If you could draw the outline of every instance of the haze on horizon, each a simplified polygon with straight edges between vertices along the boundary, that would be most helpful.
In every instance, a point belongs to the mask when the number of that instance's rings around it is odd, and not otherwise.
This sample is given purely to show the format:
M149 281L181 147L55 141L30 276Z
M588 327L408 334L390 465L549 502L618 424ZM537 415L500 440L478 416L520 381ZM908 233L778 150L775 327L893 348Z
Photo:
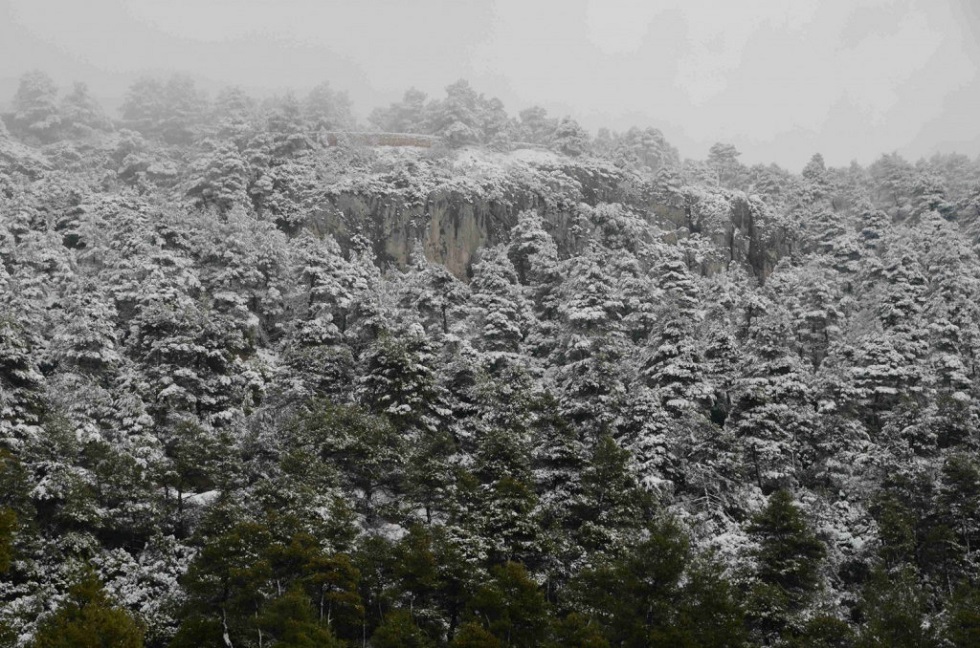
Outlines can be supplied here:
M704 158L714 141L734 143L746 164L775 162L797 172L814 152L821 152L829 165L868 164L885 152L897 151L911 160L937 152L980 153L980 3L973 0L749 0L735 6L715 0L570 0L541 2L458 0L328 2L313 0L0 0L0 105L10 101L18 76L31 69L43 69L62 85L84 80L111 110L133 80L144 74L190 73L209 91L230 84L265 93L306 90L324 80L349 93L360 120L374 108L397 100L412 85L437 98L452 81L465 77L478 92L501 99L512 116L530 105L542 105L554 116L570 115L594 133L600 126L621 131L633 126L660 128L685 157Z

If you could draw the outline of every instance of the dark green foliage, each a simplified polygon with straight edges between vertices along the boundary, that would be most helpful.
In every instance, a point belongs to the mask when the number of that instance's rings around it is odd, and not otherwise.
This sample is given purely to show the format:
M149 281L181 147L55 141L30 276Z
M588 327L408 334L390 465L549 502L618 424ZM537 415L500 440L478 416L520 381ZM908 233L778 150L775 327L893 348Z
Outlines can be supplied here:
M14 555L14 543L15 537L18 527L17 515L12 509L5 507L0 509L0 575L5 574L10 568Z
M426 434L416 443L408 460L405 473L405 488L410 501L424 508L425 522L432 524L435 515L447 512L452 503L455 478L454 468L451 463L451 458L457 447L452 435L444 430L438 430Z
M548 618L548 609L543 593L520 563L508 562L491 569L491 580L477 591L469 602L467 615L475 622L479 623L504 646L535 646L546 637Z
M693 556L687 539L675 522L665 521L650 527L648 538L621 557L582 574L576 586L576 599L602 627L611 645L631 646L662 645L693 646L739 646L744 639L743 615L730 584L708 564L699 564Z
M325 400L312 402L296 423L295 442L298 450L307 451L306 460L321 461L338 470L346 482L345 487L363 492L364 504L369 510L378 491L400 488L404 461L404 442L387 417L371 415L356 407L337 405Z
M801 627L792 629L783 634L782 645L795 648L850 648L855 645L855 637L854 632L848 623L838 618L827 616L817 616L806 621Z
M371 636L371 645L376 648L429 648L434 645L426 636L424 632L417 626L408 612L403 610L396 610L389 613L381 624Z
M143 646L144 630L127 611L113 605L104 592L102 584L94 574L88 574L69 589L69 597L53 615L42 621L35 636L33 646L37 648L100 648L108 646L115 648L139 648Z
M346 554L327 555L318 551L314 551L303 557L307 560L302 566L303 581L313 603L317 609L317 620L333 629L339 637L350 638L359 634L364 620L365 611L358 589L360 581L360 573Z
M603 635L597 623L593 622L587 617L579 613L573 612L563 618L554 622L552 636L548 645L552 645L556 648L560 647L577 648L607 648L611 645Z
M360 575L348 556L341 554L327 555L310 535L298 533L284 541L274 538L268 526L252 522L236 522L227 533L211 536L187 572L183 585L189 597L183 622L174 641L176 646L191 646L211 641L226 633L235 641L270 640L289 646L340 646L334 636L355 637L361 627L364 611L357 589ZM228 522L215 518L214 523L223 524Z
M916 543L915 531L916 520L907 503L899 498L896 494L888 493L883 493L875 501L872 509L879 526L879 540L881 544L879 555L887 568L893 568L913 560Z
M856 644L858 648L886 647L903 648L927 648L940 645L934 629L926 620L926 609L923 592L918 586L914 569L903 568L890 574L879 568L874 571L866 584L861 609L864 620Z
M309 599L301 589L293 589L269 602L259 613L256 625L263 633L263 641L275 641L274 645L286 648L339 648L342 644L336 640L326 626L317 621Z
M189 596L182 634L178 634L178 645L192 645L203 629L211 631L219 627L233 637L241 637L259 633L254 623L267 598L264 586L272 575L272 569L267 553L271 539L267 528L255 523L240 522L225 533L210 539L188 571L183 584Z
M780 490L771 495L765 508L752 518L748 531L759 545L755 555L757 565L749 600L749 614L752 625L768 641L782 633L795 614L804 608L820 585L820 564L826 554L826 545L813 535L802 512L796 505L790 491Z
M501 648L505 645L481 625L477 623L469 622L464 624L454 638L450 645L454 648Z
M969 554L980 544L980 469L975 459L966 455L954 455L948 459L942 469L940 487L937 499L937 514L942 523L955 534L955 542L964 553Z
M573 516L579 526L577 533L580 542L586 550L605 551L615 551L621 542L627 542L636 536L651 518L654 508L653 499L649 493L640 488L628 465L630 457L628 451L622 448L610 437L604 435L595 446L591 459L583 471L579 497L571 503Z
M767 506L753 518L747 530L760 543L757 555L759 566L757 574L760 581L779 587L785 594L790 604L797 605L802 602L801 597L811 590L818 581L818 567L826 552L824 544L813 535L801 511L794 502L791 493L782 489L770 496Z
M949 604L945 636L957 648L980 645L980 588L965 584L957 588Z

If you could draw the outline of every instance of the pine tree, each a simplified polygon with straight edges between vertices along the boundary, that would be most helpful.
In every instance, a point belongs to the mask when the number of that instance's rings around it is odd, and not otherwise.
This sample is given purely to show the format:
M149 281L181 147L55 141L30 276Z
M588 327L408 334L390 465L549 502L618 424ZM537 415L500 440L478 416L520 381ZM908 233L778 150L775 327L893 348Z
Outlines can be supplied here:
M896 153L884 155L868 167L868 171L876 186L874 198L882 209L887 209L894 217L903 217L908 215L908 204L911 196L913 179L913 168L906 160Z
M368 118L368 121L382 131L400 133L422 133L427 132L426 117L426 94L414 88L410 88L404 94L401 102L393 103L387 108L376 108Z
M51 78L43 72L37 70L24 74L20 79L17 92L12 101L13 115L13 126L24 136L45 144L57 139L61 132L63 118L57 102L58 89Z
M60 109L65 127L72 134L78 136L84 136L94 131L111 131L113 127L111 121L96 100L92 97L87 85L83 83L75 83L71 92L66 95L61 102Z
M449 431L443 430L426 433L412 448L406 462L406 494L409 501L420 506L424 513L424 521L429 525L446 515L452 507L455 483L455 467L453 461L458 449L458 444Z
M416 624L429 635L433 637L441 633L443 623L442 612L437 606L438 594L443 585L441 579L433 544L433 536L429 529L420 525L412 525L406 534L393 549L393 569L401 595L401 603L407 605Z
M521 133L521 137L528 142L542 146L547 145L551 140L558 123L557 119L547 117L547 110L539 106L533 106L523 110L519 114Z
M340 648L343 644L335 639L331 632L316 621L309 600L303 592L297 588L271 600L259 613L256 625L263 631L261 642L270 641L273 645L285 648Z
M449 334L454 325L461 317L462 308L470 296L466 286L447 270L444 266L431 262L425 258L421 246L417 246L412 250L411 266L408 276L401 283L404 291L399 304L408 311L416 311L427 334L434 339L438 340Z
M491 248L483 251L473 270L474 275L471 284L474 302L477 307L475 314L479 348L495 354L518 353L533 324L530 307L520 289L518 275L513 265L502 249Z
M165 110L161 117L158 127L164 140L169 143L186 144L192 142L198 132L207 109L207 101L205 95L197 89L194 81L190 77L182 75L174 75L169 79L164 87L163 96L165 103Z
M450 644L454 648L503 648L504 644L480 624L473 622L468 622L463 625L455 636Z
M44 380L38 369L35 339L17 321L0 315L0 391L0 437L4 446L15 449L25 442L36 438L40 433L46 410L43 396Z
M587 132L574 120L569 117L565 117L558 124L554 132L552 146L561 153L574 157L582 155L590 151L590 138Z
M579 613L573 612L554 622L553 626L552 635L547 645L556 648L560 647L577 648L609 648L610 644L603 636L596 623L591 623L590 619Z
M604 553L614 553L635 541L643 532L654 511L653 497L641 488L629 466L629 452L619 447L611 437L605 435L597 441L581 476L581 492L578 498L568 503L578 524L574 537L587 552Z
M733 188L737 186L742 166L736 159L742 154L732 145L725 143L715 143L710 149L707 163L717 175L719 183L725 187Z
M590 457L590 451L579 430L569 424L559 416L552 398L544 397L535 408L537 414L532 426L534 445L531 452L532 474L539 500L539 519L545 551L543 570L552 581L563 582L569 578L583 550L569 533L580 524L579 511L569 504L582 498L582 476Z
M364 354L362 361L364 367L360 393L361 402L375 413L384 415L392 421L399 433L410 435L417 431L434 432L443 425L443 418L446 413L443 390L436 380L436 358L434 344L429 341L420 327L416 325L400 336L382 335Z
M440 136L451 146L456 147L478 143L483 135L480 122L479 105L481 97L473 90L467 81L462 79L446 87L446 99L437 105L432 116L431 131Z
M255 341L249 334L247 319L218 312L211 304L199 302L186 294L184 286L169 286L170 280L154 274L141 283L147 292L139 297L142 302L129 339L130 348L147 378L147 399L153 403L153 410L159 423L171 422L189 414L216 426L227 424L239 404L248 403L255 394L248 383L250 378L244 370L242 359L252 353Z
M549 614L547 602L537 585L520 563L508 562L492 568L490 581L476 592L470 602L468 614L474 621L478 622L505 646L537 646L545 637Z
M918 554L931 564L924 566L936 575L945 586L946 591L953 591L958 583L976 578L978 574L973 566L980 540L980 471L975 461L964 455L953 455L947 459L942 468L934 499L930 504L931 514L927 524L927 546Z
M219 213L225 213L237 206L244 206L249 200L246 192L249 175L249 168L235 146L206 139L201 145L202 153L190 166L191 176L187 184L186 195L198 206L216 208Z
M949 615L944 634L948 641L957 648L965 648L975 645L980 639L980 590L974 585L966 584L959 586L951 598L947 609Z
M625 391L624 358L628 349L620 324L625 306L609 275L603 270L600 252L594 251L588 255L571 259L563 270L567 275L558 292L558 313L562 329L549 362L555 366L555 377L559 390L562 413L574 423L586 427L595 439L611 430L615 416L614 405Z
M297 439L301 445L307 447L315 460L328 463L337 469L349 497L358 497L366 512L374 512L375 499L380 493L400 490L403 477L405 439L404 432L393 426L388 418L370 414L356 407L337 405L324 400L310 402L295 422Z
M225 532L211 536L188 569L181 583L187 593L186 608L181 625L172 645L177 646L218 645L234 645L248 637L261 638L263 631L257 624L261 610L269 598L270 590L266 587L272 572L266 553L271 540L268 530L260 524L252 522L238 522L232 524Z
M898 648L929 648L939 645L933 628L925 619L926 614L924 597L912 569L906 567L891 575L881 568L873 571L865 587L861 608L864 619L856 644L857 648L874 648L887 646Z
M752 626L759 636L768 643L779 637L798 613L806 607L810 598L820 584L820 564L826 555L826 547L811 531L802 512L795 504L789 491L779 489L770 496L766 506L752 518L747 530L757 544L754 583L750 596L750 614Z
M192 420L183 420L176 423L163 438L165 459L159 469L159 478L165 489L165 497L168 503L172 495L175 500L173 504L173 529L180 538L187 532L185 516L185 500L189 494L205 492L216 487L219 476L226 479L234 476L221 474L221 465L225 449L221 446L228 443L228 437L215 436L214 431L203 427Z
M220 140L232 142L242 151L249 139L254 135L253 131L256 125L256 113L254 100L250 97L239 87L229 87L220 91L212 105L209 121L217 136Z
M584 570L573 586L576 604L600 626L609 645L637 647L655 645L698 646L740 646L744 642L743 618L730 587L710 565L699 565L686 538L677 524L669 520L658 520L649 525L647 537L619 556Z
M378 648L429 648L434 645L412 619L411 614L403 610L394 610L386 615L382 623L371 636L371 646Z
M758 319L752 329L752 354L748 359L737 388L732 412L725 422L742 446L746 471L764 493L776 488L787 487L796 481L803 462L809 460L803 456L804 443L812 436L813 395L809 377L798 357L785 346L788 336L788 323L781 312Z
M661 169L680 168L680 158L677 149L668 142L660 130L653 128L640 129L633 127L620 137L613 147L612 156L616 163L625 166L629 166L652 175L658 173Z
M347 554L326 555L322 552L314 552L303 566L303 578L317 612L317 621L329 627L342 639L351 639L360 635L365 611L358 588L360 580L360 574Z
M303 103L303 110L304 118L313 129L340 130L351 130L355 125L355 120L351 111L351 102L346 92L333 90L326 81L312 88Z
M145 77L138 80L128 89L126 97L121 108L123 119L145 135L162 138L166 143L185 145L192 141L202 122L207 108L204 96L197 89L193 80L188 76L174 75L165 82L155 78Z
M40 623L32 644L38 648L98 648L104 646L112 646L122 648L139 648L143 646L144 629L124 609L114 606L105 592L101 583L94 574L89 574L70 587L68 599L54 614Z
M525 210L518 214L516 223L510 233L511 241L508 247L507 254L512 263L521 284L539 286L556 281L558 270L558 252L554 240L546 230L541 215L534 210Z

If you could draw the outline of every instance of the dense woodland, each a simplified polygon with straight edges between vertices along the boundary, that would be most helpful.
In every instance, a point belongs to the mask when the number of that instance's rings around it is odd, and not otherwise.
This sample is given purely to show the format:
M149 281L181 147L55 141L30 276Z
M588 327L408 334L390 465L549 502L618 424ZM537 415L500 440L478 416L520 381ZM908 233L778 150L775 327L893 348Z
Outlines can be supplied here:
M83 84L62 90L41 72L25 75L0 125L0 646L309 647L681 646L967 647L980 645L980 162L950 153L915 162L888 153L870 165L829 168L817 153L799 174L774 166L745 166L734 146L717 143L703 161L683 160L658 129L590 133L535 107L514 116L460 80L434 100L415 90L358 125L346 95L325 84L304 95L258 99L232 88L207 98L188 78L144 79L131 86L118 118L106 115ZM357 139L363 131L432 134L432 147L370 147ZM450 240L435 236L436 204L445 218L473 230Z

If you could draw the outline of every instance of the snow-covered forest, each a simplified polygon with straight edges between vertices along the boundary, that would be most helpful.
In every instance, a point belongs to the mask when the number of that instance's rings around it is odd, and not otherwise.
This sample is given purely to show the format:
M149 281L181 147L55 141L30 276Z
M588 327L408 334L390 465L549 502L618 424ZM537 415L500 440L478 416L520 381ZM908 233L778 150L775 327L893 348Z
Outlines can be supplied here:
M25 75L0 125L0 646L330 647L667 646L968 647L980 643L980 160L950 153L912 162L890 152L868 166L828 167L817 153L801 172L741 163L735 146L717 143L703 160L683 159L658 129L590 132L535 107L514 115L461 80L435 98L414 90L357 124L347 95L325 83L306 94L258 98L232 87L208 98L188 77L146 78L132 85L117 116L105 113L83 84L61 89L41 72Z

